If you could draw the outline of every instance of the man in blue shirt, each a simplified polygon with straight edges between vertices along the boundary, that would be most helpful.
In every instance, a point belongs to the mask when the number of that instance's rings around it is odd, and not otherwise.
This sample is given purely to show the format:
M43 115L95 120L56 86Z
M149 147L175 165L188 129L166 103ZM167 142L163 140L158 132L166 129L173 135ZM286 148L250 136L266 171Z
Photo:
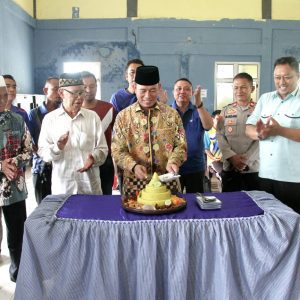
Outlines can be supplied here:
M187 193L203 192L203 180L205 172L204 145L203 139L204 135L204 130L208 130L212 127L213 123L212 119L210 115L203 105L200 86L197 86L193 94L193 89L192 84L188 78L180 78L175 82L173 94L175 100L171 106L176 109L180 115L182 119L186 135L188 153L187 154L187 159L180 168L179 173L181 175L180 180L182 191L184 188ZM194 94L195 100L193 105L191 101Z
M137 101L137 100L134 89L134 82L136 71L136 69L140 66L144 66L144 65L143 61L137 58L136 59L132 59L127 62L125 70L125 78L128 83L128 87L127 88L123 88L119 90L111 96L110 103L114 106L116 113L118 113L129 106ZM118 187L121 192L123 190L122 186L123 178L123 171L119 168L116 166L114 167L117 169L118 177Z
M42 199L51 194L51 181L52 167L51 163L46 163L41 159L37 153L38 145L38 140L41 128L42 121L44 117L48 112L52 111L58 107L61 101L60 97L58 93L59 83L59 79L55 77L49 77L46 81L43 91L46 96L46 100L38 107L31 110L28 115L30 124L33 143L34 149L32 165L32 176L35 193L36 200L38 204L42 201Z
M247 123L246 134L251 138L255 140L259 140L259 147L260 163L259 172L261 189L273 194L277 198L300 214L300 162L298 158L300 151L300 91L298 86L299 74L299 62L293 57L281 57L274 62L274 80L276 91L264 94L260 98L252 115L248 118Z
M115 93L112 96L110 100L111 103L114 107L118 114L121 110L122 110L126 108L130 105L136 102L137 100L136 96L134 92L134 80L137 67L141 66L145 66L142 60L138 59L132 59L127 62L125 72L125 78L128 83L128 87L127 88L123 88L119 90Z

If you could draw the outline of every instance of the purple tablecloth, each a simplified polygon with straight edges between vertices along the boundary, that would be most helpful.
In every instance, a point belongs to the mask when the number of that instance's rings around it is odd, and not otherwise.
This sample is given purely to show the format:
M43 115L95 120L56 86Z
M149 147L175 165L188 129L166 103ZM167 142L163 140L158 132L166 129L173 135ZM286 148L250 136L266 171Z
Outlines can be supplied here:
M47 299L51 300L64 299L80 300L85 299L171 299L177 300L220 299L224 300L241 299L254 299L299 300L300 290L300 238L300 216L271 195L261 191L251 191L246 193L216 194L223 202L223 209L214 211L200 211L195 200L195 194L184 195L188 202L187 208L181 212L169 215L151 216L128 213L121 208L120 197L52 195L46 197L28 218L25 223L21 261L14 300Z
M208 193L204 195L214 195L222 201L222 208L218 210L201 210L196 201L196 194L185 194L184 197L187 201L187 207L183 210L175 213L159 215L145 215L128 212L121 207L121 197L117 196L78 195L73 195L66 199L63 204L58 210L56 215L58 218L69 219L96 220L125 221L148 220L181 219L202 219L225 218L230 218L249 217L264 214L264 212L251 198L246 192L232 192L228 193Z

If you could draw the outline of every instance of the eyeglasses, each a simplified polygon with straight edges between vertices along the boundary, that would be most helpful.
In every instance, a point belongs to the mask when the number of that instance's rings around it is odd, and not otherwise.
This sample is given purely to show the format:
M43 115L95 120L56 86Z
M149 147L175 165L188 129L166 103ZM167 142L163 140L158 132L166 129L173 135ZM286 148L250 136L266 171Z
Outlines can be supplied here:
M61 89L67 92L73 96L76 97L80 97L85 95L85 91L83 90L78 91L74 92L71 91L66 89Z

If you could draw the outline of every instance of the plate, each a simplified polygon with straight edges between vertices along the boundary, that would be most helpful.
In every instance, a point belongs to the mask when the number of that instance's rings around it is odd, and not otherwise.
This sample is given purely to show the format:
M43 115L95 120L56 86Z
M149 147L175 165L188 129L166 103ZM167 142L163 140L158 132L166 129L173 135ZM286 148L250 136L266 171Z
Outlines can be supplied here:
M163 208L154 209L146 209L134 207L132 207L128 205L129 200L125 199L122 199L122 208L127 211L129 212L148 215L153 215L168 214L177 212L185 208L186 208L187 203L186 200L182 204L174 205L172 203L172 206ZM134 201L137 203L135 199Z

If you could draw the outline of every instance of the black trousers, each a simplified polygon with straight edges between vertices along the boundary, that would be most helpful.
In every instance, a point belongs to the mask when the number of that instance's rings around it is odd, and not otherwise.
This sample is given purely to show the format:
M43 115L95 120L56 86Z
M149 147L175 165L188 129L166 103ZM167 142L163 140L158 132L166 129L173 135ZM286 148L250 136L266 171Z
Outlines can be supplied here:
M112 190L114 179L114 168L113 161L111 155L108 155L104 164L100 166L100 172L101 186L103 194L104 195L112 195Z
M203 186L203 182L205 171L201 171L201 172L190 173L186 174L181 174L180 181L182 192L185 188L186 193L195 193L199 192L201 193L204 191Z
M11 280L15 282L17 279L22 249L22 245L24 228L24 223L26 219L26 209L25 200L6 206L3 206L2 209L7 229L7 243L10 255L11 260L11 264L9 270Z
M299 214L300 214L300 183L288 182L278 181L264 178L260 178L261 185L261 189L267 192L272 194L279 200L283 203L290 207Z
M258 172L250 173L241 173L234 171L224 171L221 173L222 181L222 192L229 192L245 190L247 191L254 190L260 190L260 179L258 176Z
M32 174L33 185L34 187L35 192L35 196L37 204L40 204L41 202L46 196L51 195L51 181L52 171L52 167L51 165L47 165L43 171L42 174Z

